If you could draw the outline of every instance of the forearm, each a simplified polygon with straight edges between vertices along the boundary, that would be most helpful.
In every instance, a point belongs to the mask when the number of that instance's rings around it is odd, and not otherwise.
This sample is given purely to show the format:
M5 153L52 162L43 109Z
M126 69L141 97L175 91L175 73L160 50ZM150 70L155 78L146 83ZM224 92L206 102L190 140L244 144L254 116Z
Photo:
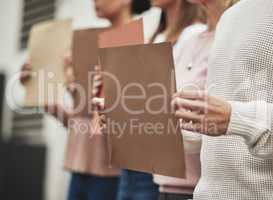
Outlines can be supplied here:
M248 147L251 154L258 157L265 159L273 159L273 134L272 130L273 114L273 105L263 101L255 101L247 103L231 101L232 108L232 112L230 120L229 128L228 129L227 134L240 136L244 138L245 142Z
M201 149L202 141L202 136L201 134L188 131L182 130L183 140L184 148L186 153L187 152L189 154L193 154L200 153Z

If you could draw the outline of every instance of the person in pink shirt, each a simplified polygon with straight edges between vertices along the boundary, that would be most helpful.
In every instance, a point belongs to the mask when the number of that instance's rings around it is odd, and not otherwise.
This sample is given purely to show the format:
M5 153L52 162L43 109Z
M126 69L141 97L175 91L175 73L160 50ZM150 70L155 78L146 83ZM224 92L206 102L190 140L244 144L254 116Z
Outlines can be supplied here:
M68 128L69 134L66 150L64 165L64 168L71 173L71 180L68 192L68 200L114 200L116 199L119 186L119 180L120 170L116 168L109 168L108 163L108 157L105 137L101 133L98 123L98 115L94 112L92 118L80 118L74 116L73 109L70 111L63 109L63 105L56 105L52 106L45 106L45 110L59 120ZM109 20L113 26L121 26L133 20L134 14L139 14L148 9L149 9L150 5L148 1L130 0L95 0L95 6L98 17L104 18ZM64 68L68 90L72 97L75 92L73 70L71 66L72 62L71 53L68 53L68 55L64 57ZM21 70L21 83L27 82L31 76L31 63L25 63ZM79 130L79 128L75 128L73 127L90 127L87 129Z
M204 90L206 83L209 53L214 40L214 33L217 23L224 11L235 3L235 1L227 0L188 0L188 2L195 4L201 4L207 15L207 26L202 27L194 25L184 30L174 47L174 55L176 76L177 88L179 92L186 89L195 90ZM184 141L186 168L186 178L182 179L160 176L155 176L154 181L160 185L160 190L161 194L159 200L174 200L193 199L193 192L199 180L201 167L200 164L200 158L201 138L199 134L183 130L182 132Z
M158 28L152 37L150 41L151 43L166 42L164 41L172 42L175 54L177 52L176 50L181 42L179 41L179 37L182 31L187 27L191 25L195 24L191 31L187 31L189 34L185 34L183 37L183 40L189 37L190 33L190 32L199 32L204 30L207 27L199 22L205 22L205 17L198 6L190 3L185 0L152 0L151 2L153 7L158 7L162 9L162 13L160 21ZM143 173L138 172L134 172L130 170L123 170L121 180L124 180L125 175L127 178L126 180L128 191L123 191L121 197L117 200L139 200L137 199L146 200L151 200L158 199L157 190L152 196L151 194L152 190L150 189L153 184L153 176L148 174L144 175ZM181 187L183 192L180 193L182 197L187 197L192 194L193 188L188 186L190 184L185 184ZM197 162L191 165L196 167L192 169L191 175L199 177L199 163ZM164 190L162 190L161 177L158 182L156 178L155 183L160 185L161 196L165 195ZM134 194L128 194L130 189ZM99 75L94 78L99 80ZM100 85L98 80L97 86ZM99 102L99 98L95 100ZM155 186L152 187L157 189Z

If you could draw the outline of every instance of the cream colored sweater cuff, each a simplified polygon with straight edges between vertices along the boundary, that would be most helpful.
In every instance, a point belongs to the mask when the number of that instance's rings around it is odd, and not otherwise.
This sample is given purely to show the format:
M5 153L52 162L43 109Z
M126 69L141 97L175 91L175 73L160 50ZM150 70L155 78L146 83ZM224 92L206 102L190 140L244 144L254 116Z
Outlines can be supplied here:
M232 111L229 125L227 135L237 135L243 137L250 150L252 153L257 151L257 149L261 149L264 147L258 145L264 144L265 142L260 143L259 140L271 140L272 138L272 110L272 106L264 101L258 101L245 103L243 102L232 101L228 103L230 103L232 107Z

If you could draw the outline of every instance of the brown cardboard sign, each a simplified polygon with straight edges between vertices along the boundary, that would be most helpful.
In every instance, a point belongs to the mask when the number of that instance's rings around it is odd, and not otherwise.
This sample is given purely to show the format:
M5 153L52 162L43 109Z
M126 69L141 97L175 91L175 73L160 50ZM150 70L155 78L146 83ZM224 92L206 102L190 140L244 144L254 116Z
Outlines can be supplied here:
M74 31L73 38L72 56L73 64L72 64L74 71L75 79L77 86L77 92L75 96L74 102L75 112L80 116L89 116L92 112L91 96L92 82L92 77L94 74L94 70L95 66L99 64L98 57L99 46L98 45L98 33L103 29L85 29L81 30Z
M128 46L100 49L100 55L101 66L104 72L104 85L107 129L110 154L110 163L114 166L140 171L163 175L181 178L185 178L185 166L182 136L180 132L179 123L172 113L171 106L171 101L172 95L175 90L174 77L174 68L172 52L172 47L170 43Z
M71 20L55 20L51 21L43 22L33 26L30 33L30 37L28 45L29 55L30 60L32 65L33 75L31 79L25 84L26 90L25 106L29 106L34 107L60 103L63 102L63 96L65 89L64 82L63 61L63 57L71 47L72 35L72 29Z
M118 47L120 46L131 45L144 44L144 33L143 20L139 19L125 25L107 30L99 34L99 44L100 48Z
M92 85L95 65L99 65L99 47L108 47L128 45L135 44L144 44L143 20L141 19L116 28L86 29L74 31L72 53L73 51L73 65L76 81L78 88L74 103L77 114L81 116L89 116L92 112Z

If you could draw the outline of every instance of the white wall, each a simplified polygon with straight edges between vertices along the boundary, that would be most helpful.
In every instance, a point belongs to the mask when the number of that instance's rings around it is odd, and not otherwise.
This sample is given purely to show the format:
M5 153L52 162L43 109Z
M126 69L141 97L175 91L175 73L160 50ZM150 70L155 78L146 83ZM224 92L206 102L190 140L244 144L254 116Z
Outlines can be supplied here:
M23 0L1 0L0 13L0 25L1 29L0 34L0 70L5 71L9 77L18 72L22 63L26 60L27 52L19 50L19 37L21 21L22 5ZM48 148L45 195L47 200L60 200L65 199L68 182L68 174L63 171L63 157L66 140L66 131L55 120L50 117L46 117L45 122L45 129L43 130L46 144ZM74 27L77 28L91 27L106 26L110 23L106 21L97 19L93 7L93 0L58 0L57 7L57 18L68 18L73 17ZM159 10L155 9L145 14L145 19L144 23L145 27L145 35L147 39L152 34L156 27L158 22ZM6 106L4 121L6 133L10 132L11 125L11 118L12 118L10 110ZM24 92L22 87L18 83L16 93L16 99L18 102L22 102ZM10 138L7 133L6 138Z

